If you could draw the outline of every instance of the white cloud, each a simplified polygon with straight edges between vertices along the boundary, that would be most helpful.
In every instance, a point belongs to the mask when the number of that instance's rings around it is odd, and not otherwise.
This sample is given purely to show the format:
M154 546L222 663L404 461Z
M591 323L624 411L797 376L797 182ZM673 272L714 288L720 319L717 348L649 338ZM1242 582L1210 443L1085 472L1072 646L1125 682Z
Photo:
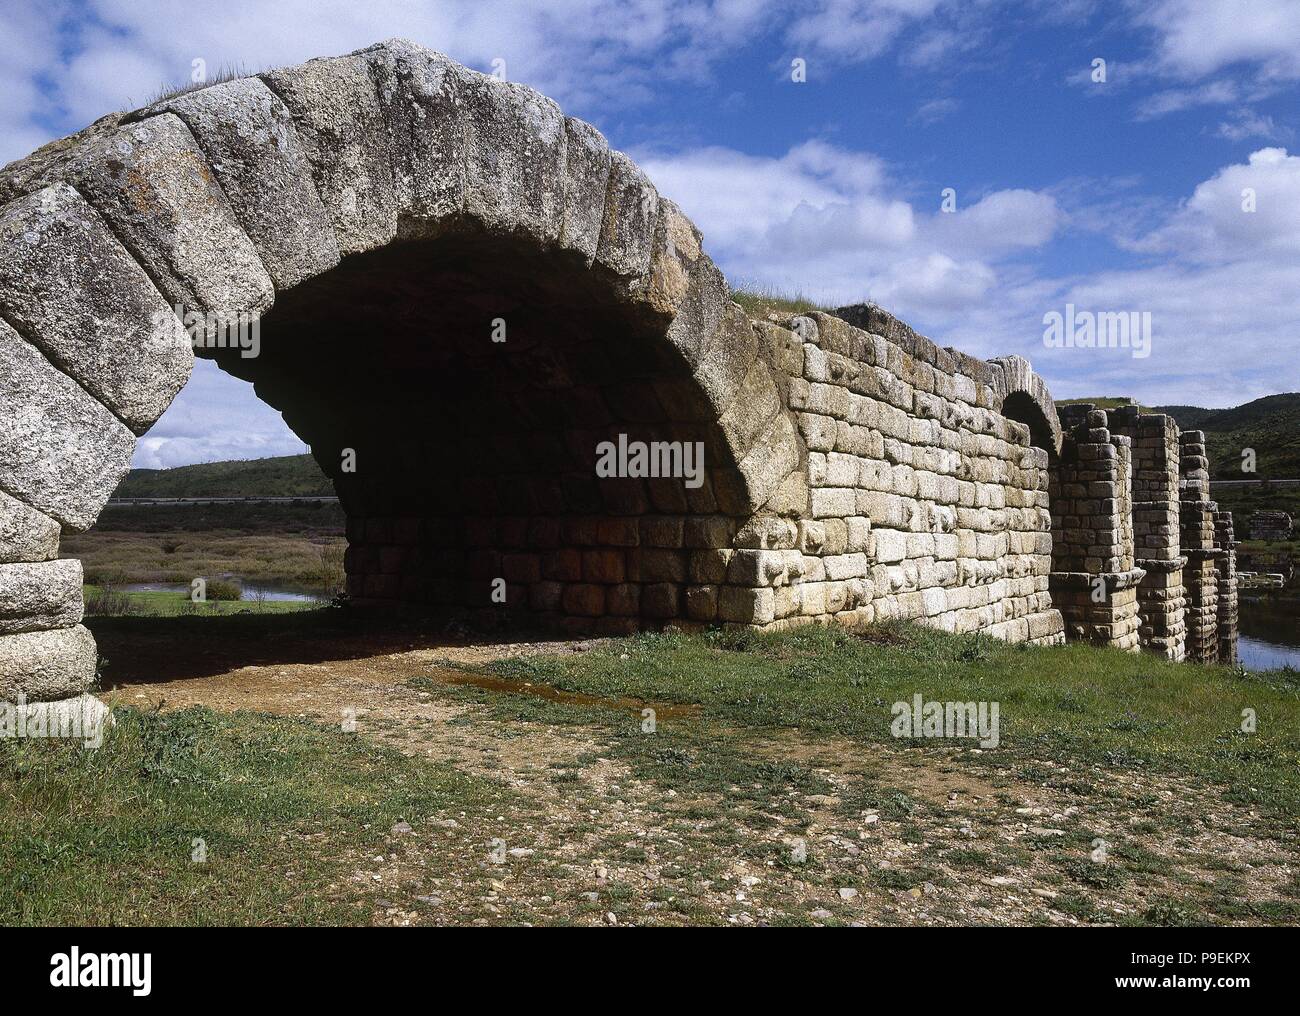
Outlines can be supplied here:
M940 212L940 193L927 208L917 209L902 196L882 160L872 154L846 150L822 141L808 141L777 157L753 156L718 147L693 150L669 157L649 155L639 160L663 193L679 202L703 230L707 246L733 278L781 290L799 291L836 303L871 297L905 311L940 304L956 308L982 297L997 281L997 262L1017 250L1043 245L1055 234L1062 217L1052 196L1026 190L998 191L952 213Z
M896 308L925 306L933 310L961 310L982 299L997 283L997 275L991 267L978 260L958 261L946 254L934 251L891 264L884 269L871 286L871 292L878 303Z
M170 84L188 79L189 67L186 63L184 77L162 54L143 47L119 45L107 32L93 30L86 36L88 44L64 65L58 79L61 106L72 124L85 125L110 111L145 105Z
M1048 194L1022 189L1010 189L989 194L976 203L953 214L941 214L930 221L929 236L936 245L947 251L985 257L1020 248L1040 247L1054 236L1063 218L1054 198Z
M1292 301L1280 295L1300 288L1300 265L1294 260L1263 258L1202 267L1168 264L1148 269L1106 273L1062 287L1051 304L1025 307L1026 324L1049 309L1063 309L1066 302L1095 311L1149 311L1152 316L1152 351L1149 359L1135 360L1122 350L1049 349L1026 347L1026 353L1059 395L1133 394L1148 403L1176 403L1215 406L1236 405L1267 394L1300 390L1300 363L1289 353L1300 333L1300 317Z
M1051 194L1019 189L997 191L950 214L910 204L902 198L883 161L814 141L778 157L762 158L714 148L645 160L653 178L701 224L708 248L733 281L751 281L777 291L800 292L833 304L871 297L941 341L984 357L1017 353L1029 358L1061 397L1129 393L1149 403L1234 404L1280 390L1300 390L1300 358L1285 353L1300 337L1300 256L1300 159L1280 149L1261 149L1244 164L1227 166L1200 184L1182 204L1160 212L1129 193L1131 181L1069 188L1072 206L1068 216ZM1067 302L1090 311L1150 311L1154 332L1150 357L1136 360L1128 350L1047 349L1042 342L1044 313L1063 310ZM1121 262L1127 250L1160 263L1051 278L1017 254L1049 243L1068 226L1109 235ZM902 204L910 211L911 230L882 230L880 211ZM1258 212L1241 212L1241 191L1249 186L1257 192ZM1135 239L1132 224L1154 218L1158 224ZM1102 201L1100 210L1074 202Z
M927 315L927 321L939 321L945 338L982 355L1013 351L1029 357L1059 397L1132 394L1151 404L1184 403L1212 406L1233 405L1274 392L1300 390L1300 359L1292 354L1300 337L1300 308L1293 297L1300 287L1300 159L1277 147L1255 151L1245 164L1227 165L1205 181L1155 229L1135 243L1117 236L1120 245L1163 259L1156 265L1056 279L1036 278L990 291L988 298L954 315ZM1049 349L1042 347L1042 314L1063 310L1067 302L1082 310L1151 312L1153 331L1151 357L1137 361L1123 350ZM1242 190L1255 191L1257 211L1243 211Z
M1230 104L1239 100L1240 95L1238 87L1232 80L1223 79L1190 89L1170 89L1157 92L1143 99L1137 106L1136 115L1139 120L1147 120L1201 106Z
M1142 62L1112 60L1097 53L1086 60L1082 60L1074 68L1067 72L1065 79L1067 83L1081 88L1088 96L1107 96L1137 84L1150 75L1150 68ZM1104 66L1094 66L1094 60L1104 60ZM1104 80L1096 80L1099 73L1104 70Z
M966 52L981 44L980 36L949 29L934 29L923 34L903 55L903 62L911 66L926 68L938 66L957 54Z
M803 250L812 238L807 234L829 211L851 209L850 223L834 226L840 237L832 241L842 246L846 232L896 246L910 235L910 212L894 203L876 198L884 183L884 162L869 154L845 152L819 140L798 145L779 158L753 156L717 146L697 149L667 157L645 152L638 160L663 194L688 203L684 205L716 249L736 252L763 247L787 239Z
M937 122L956 112L960 107L960 101L950 97L933 99L923 104L916 111L915 118L927 125Z
M1278 256L1294 259L1300 250L1300 156L1291 156L1282 148L1263 148L1251 154L1247 163L1230 165L1197 186L1191 197L1162 227L1134 246L1141 251L1165 254L1191 263L1216 263L1243 259L1258 263Z
M877 57L889 49L897 37L909 26L934 14L942 0L821 0L821 2L801 11L787 28L787 39L799 55L826 55L837 61L860 62Z
M48 111L48 104L38 84L38 77L57 65L59 52L58 17L62 12L60 5L53 4L43 10L35 6L6 4L0 15L0 93L4 98L0 105L0 165L26 154L50 139L49 130L38 122Z
M1066 75L1066 82L1080 87L1088 97L1115 96L1143 84L1156 89L1138 100L1134 115L1139 122L1206 106L1256 102L1267 98L1300 77L1300 4L1291 0L1127 0L1127 12L1133 26L1150 31L1149 51L1121 62L1100 51L1092 55L1106 59L1106 82L1094 82L1091 61L1081 63ZM1256 128L1251 136L1261 136Z
M299 454L306 450L303 442L291 432L278 412L258 399L250 384L223 372L211 361L197 360L189 382L153 428L137 442L133 465L140 468L166 468L189 463Z
M115 110L135 108L166 87L189 83L194 59L204 60L211 75L228 65L251 73L324 55L340 54L396 36L406 37L485 71L500 57L510 78L530 84L591 120L598 112L650 101L665 84L706 78L716 61L730 56L736 39L752 35L777 6L776 0L554 0L544 5L497 0L341 0L209 0L89 0L83 8L64 10L65 5L19 11L6 3L0 25L0 162L19 158L41 144Z
M1189 80L1206 76L1237 64L1255 65L1265 78L1300 79L1300 4L1286 0L1135 0L1133 6L1138 22L1156 30L1155 57L1163 71Z
M1235 142L1256 138L1267 140L1285 139L1294 136L1294 131L1289 128L1276 124L1272 116L1257 114L1250 110L1245 108L1234 111L1228 120L1220 122L1215 133L1224 139Z

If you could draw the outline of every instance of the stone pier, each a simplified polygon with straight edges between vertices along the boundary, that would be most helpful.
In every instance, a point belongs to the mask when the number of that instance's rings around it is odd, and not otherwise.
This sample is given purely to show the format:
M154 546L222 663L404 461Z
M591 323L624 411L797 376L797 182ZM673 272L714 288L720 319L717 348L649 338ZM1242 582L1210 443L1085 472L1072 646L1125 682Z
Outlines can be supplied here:
M1232 512L1218 511L1214 513L1215 545L1220 555L1216 560L1217 588L1217 610L1218 660L1222 663L1229 664L1237 662L1238 620L1238 587L1236 573L1236 545Z
M1132 443L1132 501L1135 566L1145 573L1137 591L1140 621L1139 640L1142 649L1174 660L1182 660L1185 650L1185 595L1182 572L1187 560L1180 551L1179 512L1179 486L1180 466L1178 428L1173 418L1163 414L1142 414L1135 405L1110 411L1107 415L1111 432L1128 436Z
M1064 617L1067 637L1134 651L1139 647L1138 588L1146 573L1134 564L1132 438L1110 431L1106 412L1072 405L1061 410L1064 434L1060 460L1053 474L1051 490L1053 541L1051 584L1052 600Z
M1227 662L1235 661L1237 636L1235 555L1231 516L1209 500L1209 478L1203 433L1179 431L1173 418L1163 414L1143 414L1135 404L1102 411L1089 404L1068 404L1059 409L1063 432L1061 454L1052 476L1053 553L1052 602L1064 614L1067 636L1127 650L1139 649L1176 661Z
M1188 609L1186 657L1194 662L1213 663L1219 660L1217 560L1222 554L1216 546L1215 519L1216 505L1209 500L1209 475L1203 432L1190 431L1180 434L1180 535L1183 551L1189 560L1185 569Z

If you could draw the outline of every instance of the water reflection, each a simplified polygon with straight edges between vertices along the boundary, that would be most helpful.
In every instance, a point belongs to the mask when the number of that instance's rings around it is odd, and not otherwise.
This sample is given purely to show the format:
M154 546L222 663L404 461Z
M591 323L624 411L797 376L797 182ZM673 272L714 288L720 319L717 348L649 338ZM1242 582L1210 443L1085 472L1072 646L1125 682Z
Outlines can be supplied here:
M1242 597L1239 603L1239 656L1243 665L1250 670L1276 669L1288 665L1300 669L1300 600L1271 597Z
M247 601L307 602L322 600L321 594L285 584L242 582L240 586L240 600ZM175 583L129 583L116 587L122 592L174 592L188 597L192 588L187 584Z

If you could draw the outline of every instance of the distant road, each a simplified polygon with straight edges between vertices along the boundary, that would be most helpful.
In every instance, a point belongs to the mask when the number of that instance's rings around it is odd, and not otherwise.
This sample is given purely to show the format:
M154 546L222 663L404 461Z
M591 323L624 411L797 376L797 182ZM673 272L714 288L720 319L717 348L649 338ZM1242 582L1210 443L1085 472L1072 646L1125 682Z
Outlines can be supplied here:
M179 497L109 498L108 506L115 507L189 505L260 504L272 503L279 504L312 503L338 503L337 496L248 496L244 497Z
M1300 479L1250 480L1237 480L1210 480L1211 486L1220 486L1224 487L1264 485L1273 486L1293 486L1300 485Z

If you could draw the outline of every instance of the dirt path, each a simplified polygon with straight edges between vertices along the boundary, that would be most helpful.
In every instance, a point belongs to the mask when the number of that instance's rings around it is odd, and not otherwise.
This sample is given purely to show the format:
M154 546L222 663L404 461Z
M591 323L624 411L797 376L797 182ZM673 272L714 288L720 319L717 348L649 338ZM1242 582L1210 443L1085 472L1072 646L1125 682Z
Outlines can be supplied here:
M1051 924L1195 921L1263 923L1258 907L1295 891L1300 869L1279 843L1249 835L1250 813L1171 778L1114 770L1076 770L1046 761L1031 768L973 762L965 750L882 746L783 732L700 730L689 710L661 715L664 737L689 728L696 739L680 747L628 750L600 726L494 716L482 695L544 700L553 707L602 705L634 713L638 704L553 694L548 690L470 676L451 667L535 652L583 652L593 643L448 643L365 655L366 646L348 646L307 663L269 662L236 666L152 682L122 679L101 696L110 703L171 710L198 703L217 710L254 710L355 726L356 734L508 786L520 803L504 814L449 813L414 817L393 832L382 855L347 857L350 874L334 891L372 898L376 924L589 924ZM694 775L709 766L732 765L721 783L705 787Z

